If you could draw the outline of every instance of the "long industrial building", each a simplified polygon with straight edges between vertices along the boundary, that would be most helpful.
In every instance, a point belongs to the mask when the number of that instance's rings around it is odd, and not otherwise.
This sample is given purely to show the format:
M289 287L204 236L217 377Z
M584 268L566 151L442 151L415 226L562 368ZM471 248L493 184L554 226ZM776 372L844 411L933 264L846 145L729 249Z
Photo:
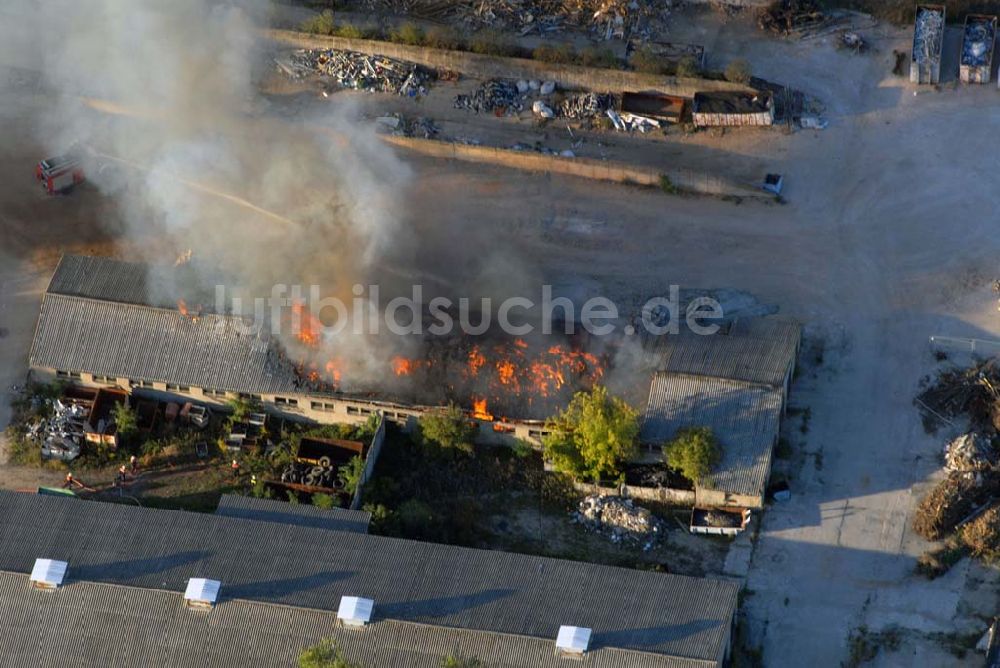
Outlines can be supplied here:
M122 665L193 666L293 666L302 649L332 636L347 659L364 667L439 668L447 656L478 659L483 667L706 668L724 665L728 657L739 586L735 583L389 538L281 521L267 508L257 509L269 518L233 517L230 509L211 515L2 491L0 495L0 537L5 547L0 553L0 666ZM344 600L364 603L361 617L345 612ZM557 643L562 626L574 629L571 644Z

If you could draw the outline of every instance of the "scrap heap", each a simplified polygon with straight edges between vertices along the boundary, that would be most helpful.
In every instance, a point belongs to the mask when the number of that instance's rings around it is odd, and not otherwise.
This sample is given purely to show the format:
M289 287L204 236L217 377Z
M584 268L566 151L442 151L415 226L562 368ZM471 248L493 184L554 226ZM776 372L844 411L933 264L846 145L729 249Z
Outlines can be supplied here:
M371 92L389 92L411 97L426 94L426 86L434 77L434 72L417 64L381 56L372 56L355 52L329 49L325 50L299 50L294 53L291 60L293 65L307 68L324 76L333 77L342 87Z
M504 79L492 79L484 82L474 91L469 95L460 94L455 97L454 104L455 109L466 109L477 113L486 112L492 112L499 116L506 115L516 115L524 109L525 92L519 91L517 84L513 81Z
M785 36L822 27L829 21L821 9L817 0L777 0L758 13L758 25L760 29L779 35Z
M615 96L610 93L603 94L590 92L584 94L568 97L558 105L558 112L560 116L573 119L580 119L595 118L604 115L608 109L614 109L617 105Z
M928 426L936 426L938 421L946 421L965 416L969 417L974 428L985 430L998 430L1000 426L1000 370L997 369L995 360L988 360L967 369L948 369L941 372L934 382L917 396L916 403L921 410Z
M642 544L643 550L652 549L662 532L661 522L647 509L635 506L631 500L616 496L603 496L594 494L587 496L580 502L578 511L572 513L573 521L581 524L590 530L606 536L614 543Z
M934 74L939 69L944 32L944 12L930 7L919 7L917 13L915 24L914 41L912 58L918 69L930 72L930 83L937 83Z
M980 472L994 469L997 462L997 453L989 439L976 432L970 432L956 438L946 445L944 451L945 467L948 471L963 472Z
M63 453L58 458L72 459L80 454L80 445L85 436L85 423L89 411L85 406L71 401L65 402L57 400L45 400L50 404L52 411L51 417L29 425L27 434L30 439L43 445L43 451L54 453Z
M920 501L914 516L913 528L916 533L927 540L935 541L943 538L949 534L964 520L972 515L978 505L985 504L997 490L996 478L973 474L952 472Z

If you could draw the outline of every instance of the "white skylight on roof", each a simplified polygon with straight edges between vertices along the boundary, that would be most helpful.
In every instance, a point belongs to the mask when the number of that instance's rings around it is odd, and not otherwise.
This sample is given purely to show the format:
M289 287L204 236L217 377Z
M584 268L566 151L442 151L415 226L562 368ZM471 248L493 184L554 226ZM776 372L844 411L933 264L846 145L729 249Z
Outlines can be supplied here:
M219 581L201 578L191 578L188 581L184 597L187 604L202 607L212 607L216 602L221 585Z
M33 585L39 588L52 589L58 588L63 582L68 566L68 562L42 558L36 559L30 576L30 580Z
M363 626L371 620L374 604L374 600L352 596L342 596L337 615L338 620L343 624L347 626Z
M556 642L557 649L564 652L575 654L582 654L586 652L588 648L592 630L588 628L572 626L560 626Z

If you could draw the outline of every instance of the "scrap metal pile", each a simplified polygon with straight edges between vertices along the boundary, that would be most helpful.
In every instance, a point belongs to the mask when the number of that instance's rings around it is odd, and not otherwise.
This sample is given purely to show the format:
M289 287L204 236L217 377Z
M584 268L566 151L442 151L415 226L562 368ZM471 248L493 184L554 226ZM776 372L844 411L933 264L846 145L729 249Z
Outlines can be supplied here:
M293 64L332 78L345 88L375 92L389 92L411 97L426 94L426 86L436 77L434 72L417 64L382 56L373 56L355 52L330 49L324 50L298 50L292 56L291 60Z
M920 64L932 64L937 62L941 51L944 32L944 16L942 12L925 7L921 7L918 11L915 22L914 45L913 57Z
M333 489L342 489L344 485L339 477L337 468L333 466L310 465L292 461L282 472L280 478L281 482Z
M581 524L588 529L606 536L614 543L619 544L625 543L639 545L645 550L651 549L662 534L661 521L647 509L635 506L631 500L616 496L603 496L594 494L587 496L580 502L578 511L572 513L573 521Z
M967 26L963 42L962 63L966 65L976 67L986 65L989 61L995 38L993 23L986 21L971 23Z
M493 79L483 82L475 91L467 95L461 94L456 96L454 102L454 109L466 109L477 113L486 112L491 112L497 115L515 115L523 111L526 93L519 90L515 81L503 79Z
M85 436L85 421L89 410L84 405L56 400L46 400L52 407L52 416L29 425L27 433L28 437L41 445L43 456L67 460L73 459L80 455L80 444Z
M920 409L928 426L936 426L937 422L947 422L959 417L968 416L974 428L989 431L1000 430L1000 373L995 360L989 360L965 369L948 369L940 373L933 383L918 395L915 402Z
M560 116L573 119L582 119L595 118L604 115L608 109L613 109L618 105L615 96L610 93L603 94L592 92L565 98L558 106L558 112Z

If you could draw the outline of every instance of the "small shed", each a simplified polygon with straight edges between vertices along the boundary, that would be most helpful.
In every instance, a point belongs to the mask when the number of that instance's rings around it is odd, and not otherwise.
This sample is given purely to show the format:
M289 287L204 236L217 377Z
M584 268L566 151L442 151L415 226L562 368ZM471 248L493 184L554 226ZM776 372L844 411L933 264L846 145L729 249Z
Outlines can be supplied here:
M700 92L695 94L692 106L692 117L695 125L701 127L726 126L770 126L774 124L775 114L772 94L767 91L743 92L720 91L716 92Z
M940 79L940 74L945 26L946 9L944 5L918 5L916 10L913 43L911 55L910 82L918 84L937 84Z
M966 17L964 29L960 66L960 80L964 83L987 84L991 79L991 72L997 24L997 15L985 15L971 14Z

